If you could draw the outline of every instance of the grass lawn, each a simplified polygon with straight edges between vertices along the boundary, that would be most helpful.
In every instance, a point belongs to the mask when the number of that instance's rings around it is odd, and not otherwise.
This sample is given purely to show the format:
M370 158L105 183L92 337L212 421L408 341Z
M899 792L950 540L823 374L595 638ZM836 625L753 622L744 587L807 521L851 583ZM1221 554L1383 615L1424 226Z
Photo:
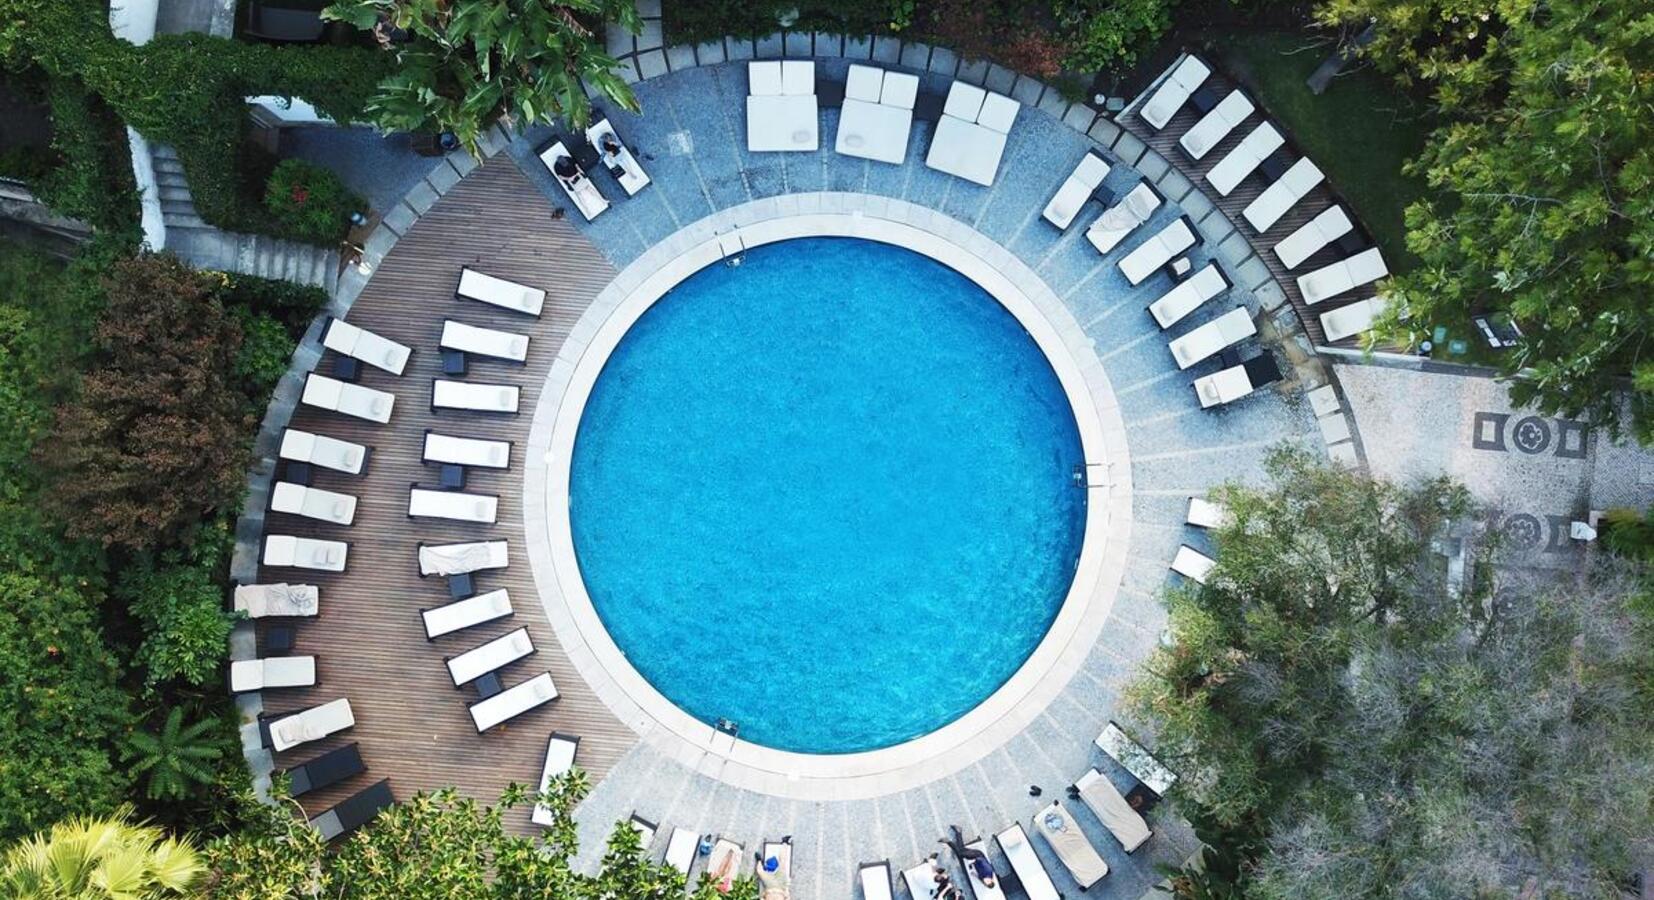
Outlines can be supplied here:
M1411 268L1416 261L1405 249L1403 211L1425 191L1423 181L1402 175L1401 165L1418 154L1430 129L1426 108L1399 92L1388 77L1369 68L1346 69L1321 96L1311 94L1304 81L1331 51L1330 43L1313 44L1303 33L1227 33L1212 36L1226 69L1242 79L1272 116L1283 123L1290 138L1320 167L1378 241L1392 272Z

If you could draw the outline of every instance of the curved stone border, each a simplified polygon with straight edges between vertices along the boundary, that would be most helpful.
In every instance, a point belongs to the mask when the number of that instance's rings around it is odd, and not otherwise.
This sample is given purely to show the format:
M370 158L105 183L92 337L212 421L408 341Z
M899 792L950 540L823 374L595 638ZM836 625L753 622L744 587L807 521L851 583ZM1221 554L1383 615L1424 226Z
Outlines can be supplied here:
M1025 729L1072 678L1103 628L1122 578L1131 529L1130 478L1124 425L1111 387L1093 346L1069 311L1037 275L1005 248L959 221L919 206L881 196L823 192L757 200L724 210L686 227L642 255L599 295L575 326L551 369L530 430L524 486L524 525L528 555L547 614L572 662L609 707L657 749L701 772L735 786L794 799L842 799L877 796L924 783L972 764ZM1012 677L980 705L945 727L894 747L851 754L806 754L771 749L723 735L682 711L638 674L608 634L588 597L575 556L568 513L570 463L581 411L609 355L638 317L676 284L700 269L750 246L809 236L846 236L886 242L929 256L971 278L1017 317L1047 356L1073 408L1085 456L1089 496L1085 534L1069 594L1045 637Z

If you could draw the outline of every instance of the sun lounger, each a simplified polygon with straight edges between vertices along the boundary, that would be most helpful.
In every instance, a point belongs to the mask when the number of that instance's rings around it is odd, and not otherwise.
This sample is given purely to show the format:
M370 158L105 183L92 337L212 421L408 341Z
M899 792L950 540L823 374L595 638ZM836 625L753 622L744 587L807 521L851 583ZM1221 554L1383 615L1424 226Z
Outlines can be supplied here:
M494 541L456 543L437 545L420 544L418 551L420 576L449 576L483 570L505 568L508 564L508 548L507 541Z
M1062 900L1058 892L1043 864L1039 859L1026 834L1019 823L1014 823L996 835L996 841L1008 861L1029 900Z
M991 887L985 884L977 875L972 865L967 863L964 867L967 883L975 900L1005 900L1006 896L1000 879L996 877L995 884ZM986 853L985 842L979 839L966 844L966 848L979 852Z
M512 615L513 609L506 589L496 589L434 608L421 610L421 614L427 638L432 639Z
M553 779L565 774L573 768L576 758L580 737L553 731L549 737L546 754L538 789L542 793L548 790ZM531 822L544 827L551 827L555 821L552 810L537 802L531 814ZM643 846L647 849L649 841L644 839Z
M1270 228L1312 189L1323 181L1325 176L1309 158L1305 157L1298 160L1277 180L1268 187L1243 210L1243 215L1256 231L1261 234Z
M271 747L277 752L283 752L299 745L321 739L335 733L352 728L355 722L348 699L341 698L272 720L269 725Z
M366 771L366 767L362 760L356 743L349 743L285 771L289 781L289 796L296 797L325 788Z
M485 440L445 435L426 430L424 440L422 458L424 462L460 465L480 468L505 469L509 467L511 443L507 441Z
M1347 258L1301 276L1296 280L1306 304L1315 304L1378 280L1389 274L1378 247L1373 247Z
M646 858L650 856L650 850L658 830L658 825L654 822L644 818L634 811L628 819L628 823L638 835L641 851Z
M609 202L570 153L562 141L556 140L539 152L539 158L558 184L587 221L591 221L609 208Z
M749 94L746 99L748 150L754 152L816 151L819 145L819 126L818 103L815 93L815 71L813 62L801 60L767 60L750 62L748 66Z
M1321 315L1320 319L1328 341L1333 342L1355 336L1371 329L1376 318L1383 312L1385 304L1382 298L1375 297L1359 301Z
M1202 409L1229 403L1249 395L1257 388L1281 379L1281 373L1272 355L1264 354L1240 364L1195 380L1193 386Z
M1058 801L1054 801L1033 817L1032 822L1035 829L1048 843L1083 891L1089 889L1109 874L1109 868L1096 849L1085 836L1072 816Z
M329 318L323 332L322 342L324 347L395 375L401 375L411 353L410 348L339 319Z
M1209 264L1184 281L1176 285L1149 306L1149 311L1161 329L1168 328L1194 311L1207 301L1227 290L1231 286L1214 262Z
M759 888L759 900L791 900L791 871L790 867L792 846L789 841L771 842L765 841L762 846L755 868L755 872ZM768 859L776 859L777 867L773 872L767 870Z
M862 900L893 900L890 869L888 861L862 863L858 868L858 880L862 893Z
M929 167L986 186L993 185L1008 136L1021 105L1008 97L956 80L950 89L931 141L925 163Z
M535 649L526 627L515 630L458 655L446 658L445 663L455 688L461 687L491 672L495 671L532 654Z
M230 689L232 693L239 693L262 690L313 686L316 682L315 656L282 656L259 659L232 661L230 669Z
M902 878L912 898L930 898L936 885L935 880L936 867L928 857L916 865L902 870Z
M535 676L488 698L469 705L469 710L476 730L480 734L557 698L558 694L552 681L551 674L547 672Z
M1223 505L1200 497L1190 497L1186 518L1187 524L1198 527L1210 529L1221 527L1226 519L1227 511Z
M586 128L585 135L588 143L599 152L600 158L628 196L634 196L652 181L625 143L621 141L612 124L607 118L599 118ZM604 146L606 139L611 139L619 149L611 156Z
M1274 250L1283 265L1289 270L1297 268L1318 251L1352 231L1355 226L1341 206L1332 205L1275 245Z
M1177 780L1176 774L1169 770L1145 748L1127 735L1116 722L1110 721L1094 741L1095 745L1158 797L1164 797Z
M699 836L696 832L680 827L674 827L669 839L664 858L665 865L687 876L693 863L698 846Z
M1168 347L1180 369L1185 369L1256 333L1256 327L1251 317L1244 308L1236 308L1168 343Z
M1180 147L1193 160L1199 161L1218 144L1238 125L1255 111L1254 103L1239 89L1234 89L1179 138Z
M278 617L315 617L319 610L319 590L313 585L275 584L238 585L234 590L233 605L235 610L245 613L251 619Z
M1262 122L1254 129L1205 175L1205 179L1222 196L1227 196L1268 157L1285 144L1284 139L1270 122Z
M520 392L517 386L453 381L437 379L433 381L431 409L435 410L446 409L494 413L517 414Z
M1104 211L1087 230L1086 237L1099 253L1107 254L1145 222L1163 203L1162 197L1146 182L1140 182L1118 202Z
M312 372L307 376L301 400L307 405L356 417L381 424L387 423L390 419L395 399L393 394L342 381Z
M437 518L458 521L491 524L497 520L498 496L420 488L416 486L411 489L407 516L411 518Z
M308 821L309 825L319 833L325 841L330 841L349 833L370 822L382 811L396 803L387 778L374 784Z
M1121 271L1132 285L1139 284L1179 254L1193 246L1197 241L1194 229L1185 218L1179 217L1120 260L1118 264Z
M275 512L296 515L342 525L352 524L357 501L354 496L313 488L298 484L283 481L274 483L270 498L270 509Z
M278 455L283 459L306 463L350 474L361 474L369 455L369 448L362 445L336 439L288 427L284 432Z
M852 64L849 69L834 150L843 155L900 165L905 159L919 84L917 75L889 72L874 66Z
M293 567L338 572L345 571L348 550L346 542L305 538L289 535L273 534L266 536L263 560L265 566Z
M1216 561L1186 544L1180 546L1170 566L1172 570L1199 583L1204 584Z
M521 363L525 362L529 343L529 336L510 332L478 327L451 320L445 320L439 343L443 349L457 350L469 354Z
M1105 161L1094 153L1088 151L1045 207L1043 213L1045 219L1060 230L1067 230L1084 204L1088 201L1111 169Z
M456 290L456 298L473 300L513 311L535 316L540 314L547 292L468 268L462 268L459 284Z
M1142 816L1133 809L1112 783L1093 767L1074 784L1083 802L1119 842L1126 853L1131 854L1150 838L1153 833Z
M1157 131L1163 129L1211 73L1209 68L1190 53L1184 56L1177 66L1143 105L1137 114Z
M709 876L718 888L720 893L728 893L734 881L740 874L745 855L744 846L721 836L714 845L703 870L703 876Z

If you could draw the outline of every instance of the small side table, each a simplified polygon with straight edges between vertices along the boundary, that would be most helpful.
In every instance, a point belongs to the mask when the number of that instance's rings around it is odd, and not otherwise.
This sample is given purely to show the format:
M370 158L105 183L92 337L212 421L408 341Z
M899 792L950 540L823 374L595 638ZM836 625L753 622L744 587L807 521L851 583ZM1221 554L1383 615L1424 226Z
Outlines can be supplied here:
M1190 103L1197 111L1203 115L1217 106L1221 99L1217 91L1209 86L1203 86L1191 96Z
M1351 231L1340 237L1336 242L1336 246L1343 257L1353 256L1367 248L1365 242L1357 232Z
M466 485L466 470L464 466L455 464L442 464L439 471L439 488L445 490L463 490Z
M478 700L485 700L500 693L504 688L497 672L490 672L473 681Z
M264 629L264 642L266 655L278 656L290 654L294 647L296 631L292 625L286 624L271 624Z
M360 378L361 366L360 361L352 357L339 356L335 358L332 368L334 376L343 381L354 383Z
M475 594L475 587L472 573L460 573L449 577L448 581L451 600L460 600L468 598Z
M442 374L453 376L464 376L467 371L467 358L463 351L451 349L442 349L440 353Z
M1183 256L1174 260L1167 264L1166 270L1171 277L1175 280L1180 280L1191 271L1193 265L1188 256Z
M1264 159L1259 166L1259 171L1267 182L1272 183L1279 180L1289 168L1289 164L1281 153L1277 152Z
M293 461L287 461L285 465L285 480L299 485L310 486L313 478L313 466L308 463Z

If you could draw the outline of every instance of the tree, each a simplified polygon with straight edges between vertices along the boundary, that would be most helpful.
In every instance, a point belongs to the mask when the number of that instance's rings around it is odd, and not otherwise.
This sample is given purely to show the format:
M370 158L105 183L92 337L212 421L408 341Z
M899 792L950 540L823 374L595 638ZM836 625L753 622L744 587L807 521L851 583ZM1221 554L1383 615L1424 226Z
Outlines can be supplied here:
M145 671L144 685L150 691L174 681L194 687L217 683L222 678L234 617L224 609L224 591L220 579L233 545L233 533L222 517L188 532L188 548L141 554L127 564L117 578L114 593L141 624L143 637L133 660Z
M0 884L8 897L23 900L159 900L196 896L192 890L204 872L199 856L188 842L167 836L160 828L130 822L131 809L123 807L107 818L77 817L54 825L49 832L20 842L7 852Z
M1632 429L1643 441L1654 440L1654 362L1642 353L1654 320L1654 169L1654 38L1641 0L1560 0L1492 5L1431 0L1334 0L1323 8L1324 17L1345 22L1377 17L1380 38L1368 54L1404 77L1430 86L1446 119L1411 168L1424 176L1435 194L1407 210L1408 245L1423 265L1394 279L1390 335L1407 342L1412 331L1442 323L1465 328L1472 314L1505 313L1513 317L1525 335L1500 361L1515 402L1552 414L1585 417L1616 430L1626 424L1621 397L1630 377Z
M52 432L37 450L37 460L55 476L50 496L72 535L96 538L104 544L140 549L172 541L220 506L237 499L244 483L252 418L233 381L242 332L217 299L210 276L195 273L171 257L149 256L115 262L104 284L107 300L96 328L97 357L82 379L79 398L58 408Z
M626 0L340 0L324 10L324 16L374 32L388 51L397 54L399 70L380 82L376 96L368 104L369 115L384 129L451 131L476 156L482 132L498 117L522 127L561 118L582 126L591 115L587 86L626 110L639 109L629 86L616 74L617 61L606 53L598 30L607 22L617 22L634 34L642 26L634 4ZM407 32L412 40L399 44L389 40L390 30Z
M154 732L137 730L129 734L123 758L131 764L131 774L145 779L146 796L153 800L181 800L188 796L193 787L212 783L215 774L212 763L224 754L214 733L220 724L211 718L183 725L183 707L174 706L169 711L159 730Z
M1626 600L1636 580L1616 567L1583 582L1534 580L1491 566L1496 545L1483 537L1464 489L1443 479L1403 487L1328 468L1297 451L1277 451L1270 459L1271 484L1260 491L1232 486L1220 492L1230 518L1217 532L1218 563L1207 583L1170 593L1171 638L1130 693L1135 706L1157 728L1159 753L1183 774L1175 794L1208 843L1254 857L1229 871L1247 897L1486 896L1515 891L1531 878L1550 896L1594 896L1609 887L1654 833L1654 751L1645 738L1653 705L1649 623L1630 615ZM1475 575L1466 584L1450 584L1439 548L1443 540L1465 542ZM1186 879L1221 897L1204 878Z

